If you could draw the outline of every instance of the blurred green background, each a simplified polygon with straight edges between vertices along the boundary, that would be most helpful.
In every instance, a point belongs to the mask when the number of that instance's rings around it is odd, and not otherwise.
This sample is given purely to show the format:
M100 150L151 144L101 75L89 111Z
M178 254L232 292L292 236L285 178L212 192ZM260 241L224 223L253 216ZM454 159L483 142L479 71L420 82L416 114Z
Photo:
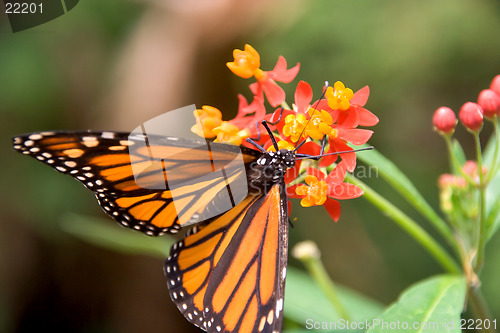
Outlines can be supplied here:
M190 104L217 106L223 111L225 119L233 118L237 108L236 94L241 92L249 98L248 82L233 76L224 63L232 60L232 50L250 42L260 53L264 69L271 69L280 54L291 64L301 62L301 70L296 80L286 88L291 104L297 80L307 80L318 95L324 82L340 80L355 91L368 84L372 92L367 107L381 119L370 143L392 160L409 176L432 205L437 209L436 177L448 170L445 144L432 130L431 119L434 110L443 105L458 111L463 102L476 100L480 90L487 88L495 75L500 74L500 2L496 0L391 1L387 0L242 0L154 1L84 0L62 17L36 28L13 34L4 13L0 14L0 145L2 160L0 201L2 206L0 229L0 332L30 332L43 329L71 332L198 332L179 313L169 298L162 271L162 260L139 254L118 252L92 245L70 234L61 227L61 221L68 212L94 216L105 216L90 193L77 182L11 150L11 136L26 132L55 129L99 129L127 131L163 112ZM427 276L442 272L432 259L401 230L361 198L342 203L342 216L338 223L332 222L322 208L305 210L295 203L292 217L299 218L290 234L291 246L300 240L311 239L318 243L327 269L334 280L386 304L394 300L405 287ZM500 290L497 286L500 273L500 244L498 235L488 244L486 265L482 277L484 291L495 319L500 313ZM419 217L373 173L370 179L363 179L419 221ZM472 158L472 139L461 127L456 134ZM485 126L483 137L485 143L492 128ZM290 265L301 266L291 258Z

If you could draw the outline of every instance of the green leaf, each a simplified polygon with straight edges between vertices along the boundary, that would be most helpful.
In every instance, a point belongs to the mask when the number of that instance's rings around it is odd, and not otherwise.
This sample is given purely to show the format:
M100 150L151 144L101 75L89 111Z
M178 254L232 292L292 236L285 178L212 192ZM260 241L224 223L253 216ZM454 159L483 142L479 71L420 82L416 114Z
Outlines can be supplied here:
M441 275L418 282L404 291L397 301L392 305L378 318L374 320L372 328L367 331L369 333L391 333L395 332L416 333L432 332L449 333L456 333L461 332L460 327L460 315L463 309L466 293L465 279L461 276L453 275Z
M155 237L147 236L138 232L134 232L127 228L121 227L109 219L68 213L62 216L60 220L61 229L66 232L89 243L116 251L131 254L140 254L147 255L164 259L168 257L170 248L173 244L174 240L167 236Z
M486 167L490 166L492 162L494 154L496 137L493 134L488 141L483 151L482 158L483 158L483 162Z
M331 302L324 294L319 286L313 281L311 277L304 272L289 266L287 269L287 276L285 292L285 300L284 313L286 317L298 323L307 328L307 322L328 322L337 321L341 319ZM382 313L384 307L379 303L350 289L336 284L339 299L348 313L352 315L352 320L362 320L374 318Z
M460 166L463 166L467 160L465 154L465 153L459 141L453 138L451 142L451 146L452 154L455 156L456 160ZM453 172L453 174L458 175L460 175L460 171L455 169L455 165L451 162L450 168Z
M498 172L493 178L487 188L486 193L486 227L487 237L490 238L497 231L500 226L500 172Z
M497 172L493 177L487 188L486 195L486 229L488 240L497 231L500 226L500 200L497 199L500 197L500 172ZM497 139L496 135L492 135L483 154L483 161L487 168L490 169L500 163L500 154L498 154L496 163L494 163L495 148L497 144Z
M391 161L374 149L357 155L359 159L368 164L376 167L381 176L399 193L418 211L431 222L431 223L443 236L451 244L455 244L455 240L450 229L446 223L434 210L428 203L404 173Z
M492 164L493 160L495 151L497 136L493 133L490 138L487 144L486 143L486 147L483 151L483 165L485 165L488 169ZM497 163L499 162L498 160L500 160L500 156L497 156Z

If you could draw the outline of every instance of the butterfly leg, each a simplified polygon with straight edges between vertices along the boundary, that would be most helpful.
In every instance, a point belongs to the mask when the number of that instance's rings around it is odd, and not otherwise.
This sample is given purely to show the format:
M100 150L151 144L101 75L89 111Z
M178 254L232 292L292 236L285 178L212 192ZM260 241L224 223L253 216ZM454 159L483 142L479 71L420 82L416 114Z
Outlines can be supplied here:
M267 121L267 123L271 124L272 125L277 125L281 120L283 113L284 109L285 108L281 107L279 118L274 122Z
M247 138L246 141L254 146L261 151L261 152L266 153L266 150L260 145L252 139L251 138Z
M327 141L328 136L326 135L325 134L322 140L321 150L319 156L322 156L324 153L325 146Z

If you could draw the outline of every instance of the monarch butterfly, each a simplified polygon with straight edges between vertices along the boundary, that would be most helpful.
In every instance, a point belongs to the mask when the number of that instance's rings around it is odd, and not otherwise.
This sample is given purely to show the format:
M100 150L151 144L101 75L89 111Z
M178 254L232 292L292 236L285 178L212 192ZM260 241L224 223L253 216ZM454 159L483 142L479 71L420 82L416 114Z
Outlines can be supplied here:
M71 175L96 194L97 199L104 211L121 224L149 235L158 235L177 232L183 227L194 224L187 232L184 239L174 244L163 268L171 298L188 321L208 332L279 332L282 326L288 238L288 214L284 173L295 164L296 158L308 157L285 149L268 152L256 144L260 151L241 146L172 137L106 132L87 131L83 132L40 132L14 137L13 146L16 151L33 157L62 173ZM277 149L277 144L268 127L264 123ZM230 163L238 158L242 159L241 165ZM137 166L141 169L140 176L136 175Z

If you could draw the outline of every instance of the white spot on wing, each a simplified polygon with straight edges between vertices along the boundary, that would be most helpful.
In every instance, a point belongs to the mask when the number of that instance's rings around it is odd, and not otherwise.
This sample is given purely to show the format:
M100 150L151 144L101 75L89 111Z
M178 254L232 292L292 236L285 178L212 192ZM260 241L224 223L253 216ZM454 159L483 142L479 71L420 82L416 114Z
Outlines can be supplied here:
M126 149L126 146L111 146L107 148L110 150L113 151L118 151Z
M28 137L31 140L38 140L43 138L44 137L40 134L33 134Z
M263 328L264 329L266 321L266 316L263 316L260 321L258 329L259 332L262 332Z
M120 145L127 146L134 145L135 143L135 142L128 140L121 140L119 141Z
M272 310L270 310L269 314L268 312L267 321L269 325L270 323L270 326L273 322L274 318L274 311Z
M102 132L101 135L102 138L109 139L113 139L115 136L113 132Z
M281 311L282 311L283 307L283 298L281 298L277 301L276 306L276 317L278 318Z

